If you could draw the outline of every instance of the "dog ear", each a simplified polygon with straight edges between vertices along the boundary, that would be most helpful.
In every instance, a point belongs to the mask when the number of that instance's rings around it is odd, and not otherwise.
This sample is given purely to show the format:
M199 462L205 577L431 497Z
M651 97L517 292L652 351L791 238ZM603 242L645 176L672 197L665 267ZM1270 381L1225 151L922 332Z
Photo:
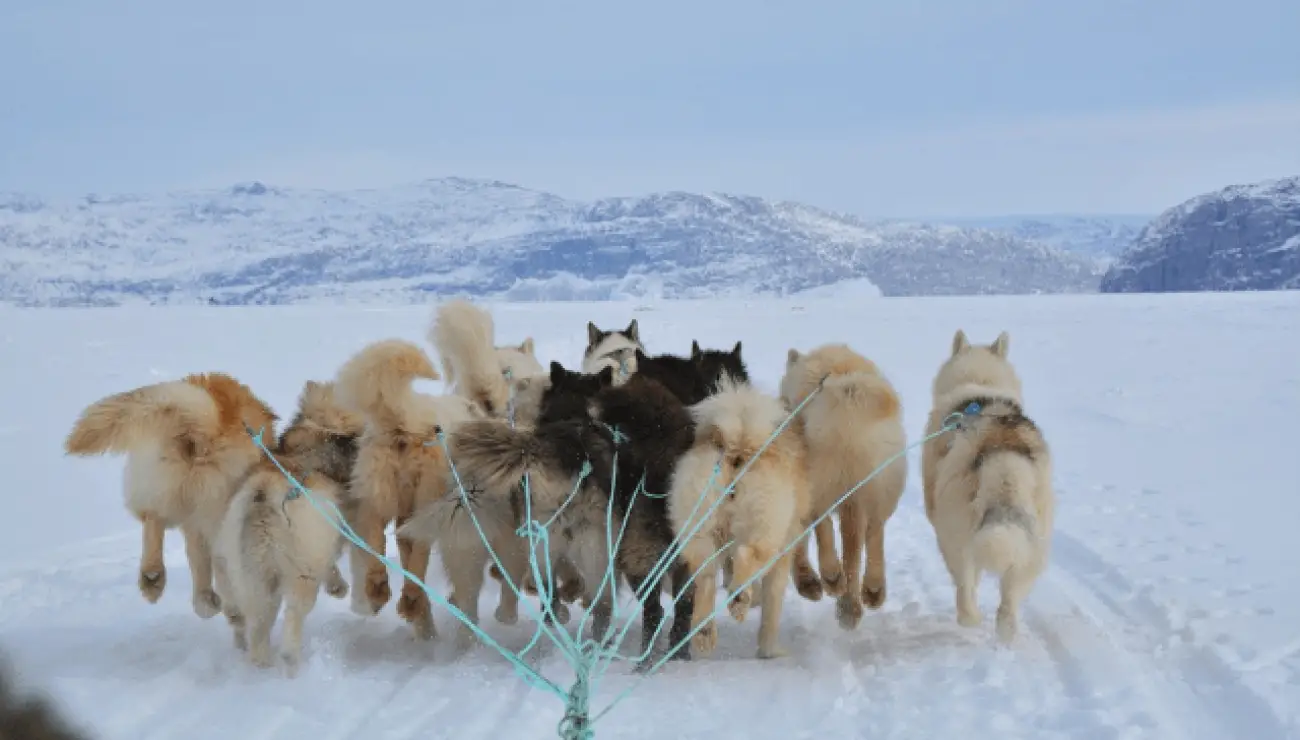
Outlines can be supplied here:
M702 352L697 340L692 340L691 355L691 360L698 360L702 356Z
M953 338L952 347L952 355L954 356L971 346L963 330L958 329Z
M1009 334L1004 329L990 346L990 350L997 356L1004 359L1007 357L1009 349Z
M534 339L531 337L527 337L518 347L519 351L527 355L535 357L535 348Z
M595 324L589 321L587 325L588 339L588 346L591 347L596 346L603 337L603 332L597 328Z
M602 388L613 384L613 367L606 365L602 369L597 375L598 383L598 387Z
M741 355L742 341L738 340L735 345L730 354L734 357L739 358Z
M639 328L637 319L632 319L624 332L625 336L634 342L639 343Z
M565 368L557 361L552 361L549 370L549 378L553 387L559 384L564 379L566 372Z
M787 369L793 365L800 359L801 355L797 349L792 348L788 350L787 357Z

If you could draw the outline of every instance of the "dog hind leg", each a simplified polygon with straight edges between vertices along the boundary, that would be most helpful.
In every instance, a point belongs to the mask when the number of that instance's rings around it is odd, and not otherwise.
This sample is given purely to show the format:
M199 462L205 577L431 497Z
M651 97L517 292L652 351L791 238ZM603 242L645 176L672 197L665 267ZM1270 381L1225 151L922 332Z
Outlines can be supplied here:
M187 558L192 576L192 606L195 613L202 619L209 619L221 610L221 599L213 589L213 567L211 550L208 541L198 529L187 524L181 527L185 543Z
M163 549L165 528L159 516L152 512L146 512L141 515L142 531L142 549L138 585L140 592L149 603L156 603L164 591L166 583L166 570L163 557Z
M863 609L861 601L861 568L864 545L863 538L865 531L865 513L861 502L851 498L842 505L840 524L844 565L844 579L843 588L839 595L836 607L837 618L841 628L848 630L855 629L861 620Z
M790 560L789 555L782 555L773 565L762 581L762 607L760 620L757 656L761 659L780 658L788 653L779 643L779 628L784 600L785 584L789 576ZM770 558L774 551L765 549L760 551L766 560Z
M290 585L285 607L284 623L280 655L288 677L292 678L297 675L300 664L304 622L306 617L313 609L317 600L320 584L316 579L306 576L298 576Z
M804 598L811 601L818 601L822 598L824 593L822 580L817 571L813 569L808 551L811 537L803 537L792 549L793 566L792 571L792 576L797 592Z

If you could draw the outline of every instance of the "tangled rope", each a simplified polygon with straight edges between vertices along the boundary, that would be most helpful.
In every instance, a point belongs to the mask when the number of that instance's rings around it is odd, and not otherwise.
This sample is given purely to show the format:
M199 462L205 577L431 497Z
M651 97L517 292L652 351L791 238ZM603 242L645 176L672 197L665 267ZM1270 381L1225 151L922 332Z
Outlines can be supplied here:
M254 441L293 485L293 496L303 495L348 541L420 587L432 601L444 607L480 639L505 657L520 677L531 686L547 690L563 701L566 710L557 727L558 737L568 740L590 740L595 737L594 724L607 714L701 630L719 616L731 599L762 577L854 493L911 450L942 435L960 429L967 417L980 413L976 403L948 416L939 429L894 454L841 496L775 556L726 596L718 607L652 664L645 667L655 643L668 620L662 620L643 654L625 657L617 651L633 625L630 616L618 631L613 627L620 617L618 599L614 599L608 630L592 639L583 638L585 624L593 610L588 610L578 625L576 638L556 625L553 603L556 586L552 566L548 528L577 495L592 468L586 460L573 490L544 525L533 519L530 477L524 475L524 523L515 534L528 539L529 569L537 589L542 613L536 613L495 552L474 511L441 429L436 429L436 442L446 454L461 503L505 582L538 625L528 644L517 654L506 649L420 578L383 554L375 551L353 530L335 504L318 498L285 468L263 442L262 430L251 434ZM686 522L694 522L688 532L679 533L634 594L638 608L649 598L659 598L658 583L688 543L698 533L754 463L824 387L821 382L787 416L696 522L696 515L721 473L721 463L715 464L713 473ZM538 644L543 634L555 644L574 671L574 680L566 690L524 661L524 656ZM592 717L590 706L593 689L617 659L637 662L640 677ZM614 496L610 496L606 514L607 567L592 601L598 601L605 588L616 588L615 560L637 495L663 497L644 490L644 475L629 501L617 538L613 536ZM678 597L692 586L696 578L735 543L731 540L717 549L689 579L672 602L676 610ZM618 446L629 439L615 427L607 427L615 443L610 490L616 490ZM538 545L544 554L539 563Z

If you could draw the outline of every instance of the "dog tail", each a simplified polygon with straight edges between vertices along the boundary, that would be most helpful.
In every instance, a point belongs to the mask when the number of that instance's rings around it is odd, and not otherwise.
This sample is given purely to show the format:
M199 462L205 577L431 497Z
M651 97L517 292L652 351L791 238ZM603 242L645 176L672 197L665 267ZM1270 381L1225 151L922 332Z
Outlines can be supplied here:
M65 440L64 447L67 454L85 456L108 453L126 453L156 440L178 437L208 439L216 436L220 427L220 411L215 399L203 387L181 380L155 384L107 396L84 409Z
M429 340L440 356L444 371L449 383L454 383L458 393L478 403L488 415L494 416L503 412L509 397L509 387L501 371L494 344L494 322L490 313L465 300L452 300L440 306L428 331Z
M977 567L1000 576L1012 569L1026 565L1032 557L1038 526L1032 506L1024 494L1033 484L1036 471L1028 458L1014 452L1001 452L984 461L979 472L979 487L975 504L983 511L972 542L973 554Z
M405 538L430 545L445 540L451 548L481 546L480 529L490 538L500 534L514 518L509 504L511 492L527 471L531 460L535 458L538 444L532 432L513 429L506 422L495 419L479 419L460 424L447 437L448 457L461 483L441 499L418 510L398 532Z
M390 429L399 427L410 412L409 406L414 394L411 384L417 378L439 380L440 376L425 352L415 344L404 340L388 339L371 343L352 356L339 370L335 383L335 396L338 403L361 414L381 428Z

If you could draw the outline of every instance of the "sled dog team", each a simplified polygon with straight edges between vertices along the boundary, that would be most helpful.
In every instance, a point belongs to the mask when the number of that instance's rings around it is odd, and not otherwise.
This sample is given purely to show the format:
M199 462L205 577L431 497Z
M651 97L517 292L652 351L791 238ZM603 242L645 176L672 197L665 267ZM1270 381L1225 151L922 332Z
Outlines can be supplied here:
M751 386L739 342L730 350L702 349L693 341L689 356L647 354L635 319L623 330L603 331L591 322L580 371L538 363L531 337L518 345L496 345L493 316L466 300L441 304L427 337L441 358L441 374L421 346L398 338L372 342L353 355L329 382L306 381L292 422L273 440L277 415L246 386L224 373L197 374L108 396L85 408L64 444L68 454L126 453L125 503L144 529L138 586L146 601L156 602L165 590L164 532L180 528L193 581L192 608L204 620L222 611L240 648L260 667L274 664L269 634L284 603L280 657L289 676L297 673L304 622L322 588L361 615L374 615L393 597L385 564L347 541L281 471L280 464L326 508L333 503L371 550L385 553L385 527L394 523L401 566L423 579L435 546L452 588L448 601L477 624L479 597L489 575L501 584L495 619L510 625L519 617L519 594L542 597L529 571L529 540L516 532L529 520L546 526L555 585L549 603L528 613L566 625L575 601L591 612L593 637L606 636L615 598L613 584L599 587L611 565L642 602L641 657L686 659L715 649L718 572L728 593L762 573L726 605L737 622L759 606L758 656L779 657L778 630L787 579L809 601L834 596L839 624L849 630L886 600L885 528L905 489L907 467L900 399L875 364L843 343L789 351L777 396ZM982 571L1001 578L997 633L1004 642L1015 637L1020 603L1046 564L1054 513L1050 452L1041 432L1023 412L1020 381L1010 362L1005 331L990 345L972 344L960 329L934 381L922 461L925 509L955 587L957 621L971 627L982 621L974 595ZM436 636L430 601L422 587L404 578L395 609L423 640ZM665 616L661 591L676 600L666 646L656 639ZM416 379L444 380L448 393L434 396L411 387ZM345 580L336 563L347 548L350 577ZM254 441L263 429L272 460ZM841 525L838 554L829 514ZM614 544L608 540L607 513L612 505ZM836 506L836 502L876 470L876 475ZM459 640L467 645L474 633L462 624ZM816 541L815 568L806 540Z

